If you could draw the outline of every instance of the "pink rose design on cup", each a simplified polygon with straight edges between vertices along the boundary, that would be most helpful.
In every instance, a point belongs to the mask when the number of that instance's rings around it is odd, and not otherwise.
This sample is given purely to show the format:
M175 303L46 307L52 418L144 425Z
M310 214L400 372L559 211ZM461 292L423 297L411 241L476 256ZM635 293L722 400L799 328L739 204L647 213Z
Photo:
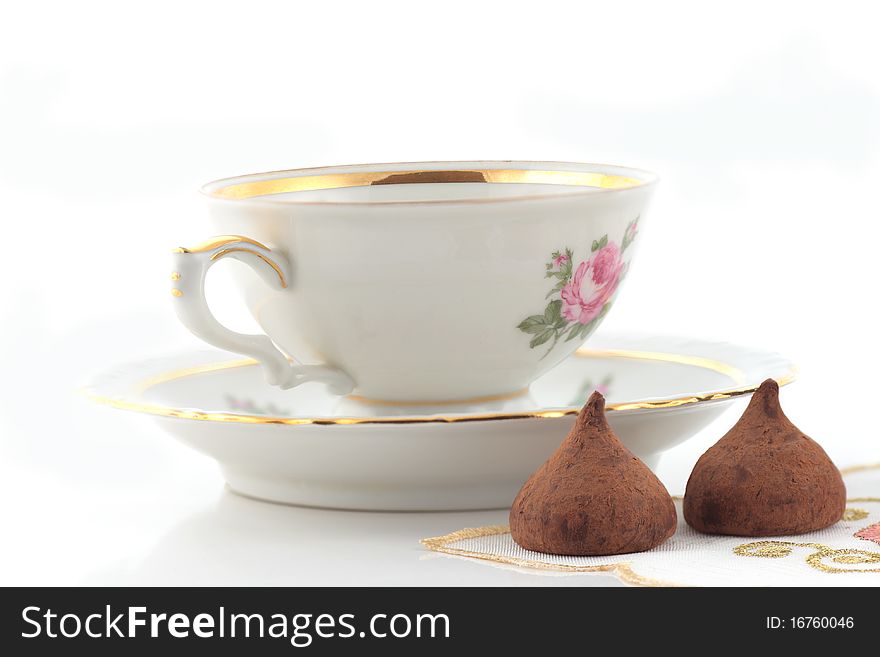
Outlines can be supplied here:
M615 243L611 242L599 250L592 258L592 279L596 284L605 286L614 282L615 288L623 266L621 259L621 251Z
M620 248L612 242L599 250L590 260L580 263L570 282L561 289L562 306L561 311L563 317L571 322L576 322L583 325L591 322L597 317L617 289L623 269Z
M607 234L593 240L588 249L589 256L573 268L577 261L574 257L575 250L570 248L554 251L545 265L544 277L555 281L551 290L546 294L547 304L542 313L526 317L516 328L531 336L529 347L534 348L549 342L547 350L543 357L550 353L560 339L567 342L578 339L584 340L595 328L610 308L612 299L628 269L628 262L624 260L624 254L637 237L639 216L626 225L619 243L610 240Z

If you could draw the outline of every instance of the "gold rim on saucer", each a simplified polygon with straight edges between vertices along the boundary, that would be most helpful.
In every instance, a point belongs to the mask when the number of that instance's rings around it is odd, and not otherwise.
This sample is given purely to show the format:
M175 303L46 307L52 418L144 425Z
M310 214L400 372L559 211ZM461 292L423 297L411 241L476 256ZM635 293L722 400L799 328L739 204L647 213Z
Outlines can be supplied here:
M491 420L538 419L556 418L578 414L580 406L561 407L557 409L537 411L478 413L462 415L436 415L317 418L278 417L221 412L211 412L182 408L177 408L107 396L86 388L80 392L92 401L119 409L166 417L203 421L257 424L309 425L401 424L470 422ZM650 400L638 400L607 404L606 409L612 412L673 408L728 399L753 393L762 381L746 384L745 375L739 368L715 359L679 354L631 350L594 350L581 348L574 355L584 358L613 358L660 361L688 365L710 370L729 377L736 387L712 392L689 394L681 397ZM134 389L138 395L157 385L201 374L257 365L254 359L240 359L208 364L175 370L151 377L138 383ZM798 371L795 366L789 365L783 374L773 377L781 387L795 380ZM426 402L427 406L438 402Z

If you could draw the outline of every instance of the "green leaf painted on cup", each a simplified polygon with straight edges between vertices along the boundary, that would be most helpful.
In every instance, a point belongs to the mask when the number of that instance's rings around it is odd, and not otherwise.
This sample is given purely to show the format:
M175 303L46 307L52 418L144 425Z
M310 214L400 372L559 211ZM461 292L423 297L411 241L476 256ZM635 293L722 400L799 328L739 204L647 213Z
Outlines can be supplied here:
M555 324L560 317L562 303L562 299L557 299L550 302L546 308L543 317L547 325Z
M531 348L534 348L547 342L554 335L555 331L552 329L547 329L534 337L529 343Z
M518 326L520 330L530 334L538 334L546 328L546 323L543 315L533 315L522 321Z
M608 242L608 237L606 233L603 237L598 240L594 240L591 247L591 252L594 252L606 246Z
M569 328L567 337L565 339L566 342L568 342L578 337L578 336L583 325L576 323L572 323Z

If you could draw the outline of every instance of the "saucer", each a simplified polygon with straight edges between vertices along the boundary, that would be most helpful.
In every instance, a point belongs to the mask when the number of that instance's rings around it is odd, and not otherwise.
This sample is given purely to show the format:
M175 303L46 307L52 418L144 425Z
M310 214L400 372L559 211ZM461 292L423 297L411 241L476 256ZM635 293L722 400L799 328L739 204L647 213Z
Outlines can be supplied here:
M478 400L404 404L332 396L323 385L308 385L285 391L266 385L255 360L231 358L226 351L198 351L129 364L97 376L82 391L92 400L117 408L151 415L173 437L218 461L232 491L270 501L320 507L372 510L451 510L507 508L524 481L559 445L591 390L598 389L606 396L609 421L623 442L650 467L656 467L660 454L693 436L720 415L736 398L750 395L764 379L773 378L783 385L793 380L796 371L790 362L776 353L729 344L687 338L605 333L518 394Z

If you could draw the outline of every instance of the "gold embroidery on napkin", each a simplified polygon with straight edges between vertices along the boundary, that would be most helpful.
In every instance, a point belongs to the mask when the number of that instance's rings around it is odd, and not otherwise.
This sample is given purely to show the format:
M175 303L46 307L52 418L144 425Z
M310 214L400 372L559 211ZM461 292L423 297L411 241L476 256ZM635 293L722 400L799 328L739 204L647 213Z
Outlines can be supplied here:
M420 543L430 550L452 555L472 558L528 568L557 571L583 573L605 572L615 575L628 584L650 587L675 587L680 585L670 582L643 576L633 571L630 563L623 562L593 566L579 566L567 564L552 564L541 561L501 555L477 552L449 546L457 541L510 533L507 525L494 525L476 528L465 528L442 536L422 539Z
M732 550L736 555L750 557L780 558L790 555L795 547L811 548L815 551L806 557L806 563L816 569L827 573L868 572L880 572L880 568L841 568L832 564L853 565L880 564L880 553L849 548L835 549L825 545L816 543L805 543L782 541L758 541L737 546Z
M856 521L861 520L869 516L869 511L859 508L846 508L843 515L841 519L843 521Z

